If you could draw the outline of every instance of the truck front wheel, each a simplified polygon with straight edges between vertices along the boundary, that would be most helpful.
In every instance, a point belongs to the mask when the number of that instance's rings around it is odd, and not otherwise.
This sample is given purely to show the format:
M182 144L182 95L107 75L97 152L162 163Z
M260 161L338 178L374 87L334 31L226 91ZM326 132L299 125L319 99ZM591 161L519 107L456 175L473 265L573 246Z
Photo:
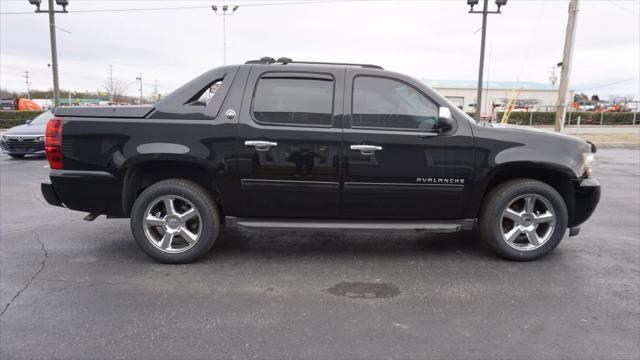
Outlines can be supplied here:
M518 179L505 182L493 188L487 196L482 208L479 221L480 234L484 241L502 257L512 260L533 260L545 255L555 248L563 238L567 228L568 216L565 202L561 195L553 188L547 184L540 181L529 179Z
M168 263L188 263L203 257L211 248L218 236L220 225L219 212L209 193L201 186L191 181L180 179L169 179L157 183L144 190L136 200L132 209L130 222L132 232L136 242L143 252L159 262Z

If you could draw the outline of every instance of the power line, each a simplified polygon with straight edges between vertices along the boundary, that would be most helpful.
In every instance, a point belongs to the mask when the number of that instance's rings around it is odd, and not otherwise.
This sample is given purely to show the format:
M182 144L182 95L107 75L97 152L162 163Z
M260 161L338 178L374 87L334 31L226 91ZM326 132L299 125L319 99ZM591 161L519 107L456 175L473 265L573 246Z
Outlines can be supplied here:
M591 87L575 89L581 91L587 90L591 90L598 89L621 83L627 82L629 81L638 79L638 77L632 77L634 78L629 78L613 82L607 83L602 84Z
M253 7L276 6L303 5L342 3L383 2L389 2L389 0L317 0L313 1L299 1L283 2L261 3L252 3L242 4L242 7ZM110 9L73 10L68 10L68 13L98 13L121 12L152 11L175 10L206 9L210 9L209 5L205 6L187 6L165 7L143 8L132 8ZM33 14L33 12L26 11L22 12L2 12L0 15L20 15ZM421 2L436 1L434 0L414 0L412 1L404 0L404 2Z

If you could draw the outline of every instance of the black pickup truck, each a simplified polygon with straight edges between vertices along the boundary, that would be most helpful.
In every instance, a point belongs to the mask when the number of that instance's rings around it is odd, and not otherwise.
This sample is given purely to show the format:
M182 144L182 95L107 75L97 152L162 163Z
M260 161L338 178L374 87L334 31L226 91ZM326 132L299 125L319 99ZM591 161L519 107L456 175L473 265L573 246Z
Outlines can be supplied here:
M89 213L85 219L91 220L102 213L108 217L129 218L134 238L142 250L156 260L169 263L187 263L205 255L219 235L221 225L250 228L450 232L476 229L483 240L505 259L529 260L541 257L556 247L568 231L573 236L593 212L600 198L600 186L590 173L596 146L578 138L521 127L490 127L477 125L472 118L418 80L371 65L355 64L298 62L285 59L264 58L239 65L216 68L187 83L153 106L86 108L57 108L46 129L46 153L51 168L50 181L40 187L48 203Z

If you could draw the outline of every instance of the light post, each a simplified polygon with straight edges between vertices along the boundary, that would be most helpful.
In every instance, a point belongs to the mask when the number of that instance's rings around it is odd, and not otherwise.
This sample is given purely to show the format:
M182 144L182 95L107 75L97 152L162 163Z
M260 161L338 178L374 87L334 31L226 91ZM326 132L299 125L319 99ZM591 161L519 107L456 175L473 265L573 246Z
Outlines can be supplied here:
M233 6L230 11L228 5L224 5L220 8L222 12L217 11L220 9L216 4L211 7L215 14L215 15L219 15L223 17L223 65L226 65L226 16L232 15L238 10L239 6L237 5Z
M54 86L54 102L53 106L55 107L59 106L60 102L58 71L56 38L55 13L67 13L66 7L68 6L69 2L68 0L55 0L57 5L62 6L63 10L54 10L54 0L48 0L48 10L40 10L41 0L28 0L30 4L36 6L35 13L48 13L49 15L50 36L52 60L53 88Z
M484 0L483 5L483 9L480 11L473 11L474 5L478 5L479 0L467 0L467 4L471 7L469 13L477 13L483 15L482 26L481 45L479 67L479 71L477 95L475 110L475 119L480 122L482 107L482 90L483 76L484 60L486 36L487 20L488 14L501 14L500 8L506 5L507 0L494 0L497 7L497 11L489 11L488 6L488 0Z
M137 78L136 76L136 81L137 79L140 83L139 93L140 92L139 104L142 105L143 99L143 81L142 74L141 72Z

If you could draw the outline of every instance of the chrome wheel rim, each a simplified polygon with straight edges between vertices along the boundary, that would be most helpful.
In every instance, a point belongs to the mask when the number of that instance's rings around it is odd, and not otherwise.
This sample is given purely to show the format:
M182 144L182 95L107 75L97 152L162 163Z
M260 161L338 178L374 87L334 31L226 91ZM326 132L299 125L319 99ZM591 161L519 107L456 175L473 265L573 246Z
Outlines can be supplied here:
M194 205L188 200L183 197L175 195L166 195L155 200L147 207L143 221L144 232L148 241L155 247L160 250L167 253L180 253L189 250L196 244L200 237L202 230L202 221L200 213Z
M517 250L524 251L529 251L537 249L545 244L551 237L555 229L556 221L556 215L555 210L549 201L545 198L536 194L527 194L518 197L510 202L503 212L501 220L501 231L502 237L506 244Z

